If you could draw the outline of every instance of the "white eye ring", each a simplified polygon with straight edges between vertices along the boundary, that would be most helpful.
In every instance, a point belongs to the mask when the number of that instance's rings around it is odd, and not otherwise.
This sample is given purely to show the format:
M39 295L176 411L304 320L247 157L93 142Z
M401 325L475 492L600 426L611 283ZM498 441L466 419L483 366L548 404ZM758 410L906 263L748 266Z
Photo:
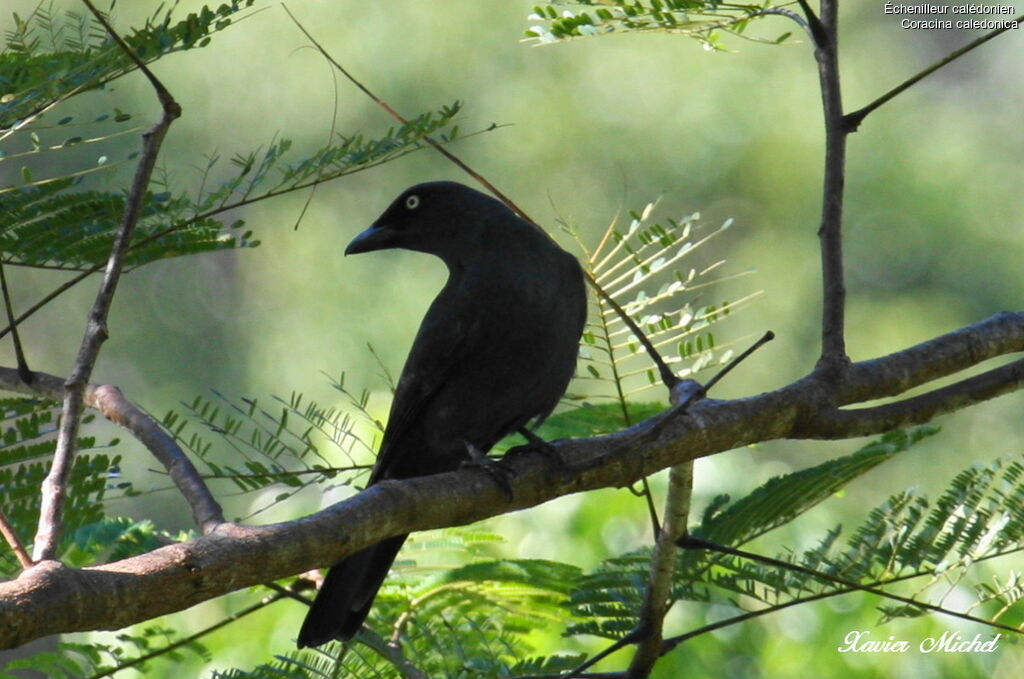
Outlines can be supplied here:
M413 210L417 208L420 204L420 200L419 196L414 194L407 197L405 201L405 205L409 210Z

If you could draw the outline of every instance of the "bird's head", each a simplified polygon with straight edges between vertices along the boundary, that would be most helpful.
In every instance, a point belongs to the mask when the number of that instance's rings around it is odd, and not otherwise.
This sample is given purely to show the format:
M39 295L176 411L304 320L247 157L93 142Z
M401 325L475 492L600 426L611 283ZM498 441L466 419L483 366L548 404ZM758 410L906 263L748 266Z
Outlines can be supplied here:
M439 181L415 185L401 193L375 222L351 241L345 251L346 255L395 248L413 250L435 255L450 263L455 254L466 249L467 244L475 240L489 227L503 222L513 215L502 203L480 192L455 182Z

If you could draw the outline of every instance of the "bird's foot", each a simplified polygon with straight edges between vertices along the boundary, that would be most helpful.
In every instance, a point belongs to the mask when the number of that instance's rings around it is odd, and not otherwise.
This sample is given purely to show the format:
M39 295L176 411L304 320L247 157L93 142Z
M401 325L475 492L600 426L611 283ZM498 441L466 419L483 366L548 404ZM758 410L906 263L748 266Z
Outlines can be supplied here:
M477 468L485 471L506 494L509 500L513 500L513 493L510 480L516 477L516 472L512 469L502 465L497 461L491 459L470 442L464 441L469 457L461 466L465 468Z
M551 464L564 474L572 471L571 467L564 460L556 447L525 427L522 427L516 431L527 440L527 443L510 449L505 453L504 457L514 456L529 452L535 452L540 454Z

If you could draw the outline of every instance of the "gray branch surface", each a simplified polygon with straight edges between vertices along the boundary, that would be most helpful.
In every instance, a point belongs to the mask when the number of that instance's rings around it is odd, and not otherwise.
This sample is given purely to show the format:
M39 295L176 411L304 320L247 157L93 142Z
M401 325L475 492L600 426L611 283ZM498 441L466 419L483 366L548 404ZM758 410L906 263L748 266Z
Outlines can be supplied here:
M847 378L837 386L813 374L777 390L735 400L701 400L663 424L664 413L614 434L553 442L562 458L576 471L562 476L552 472L544 456L524 454L511 459L513 500L482 471L471 469L401 481L386 481L314 514L298 520L261 526L222 524L203 537L102 566L77 570L48 560L26 571L16 580L0 584L0 648L11 648L50 634L123 627L180 610L230 592L337 562L343 557L393 535L466 524L516 510L529 508L568 494L609 487L624 487L667 467L753 443L782 438L830 439L879 433L965 407L1020 388L1024 375L1020 360L913 398L867 409L834 409L828 403L850 404L887 397L1008 353L1024 351L1024 313L1003 312L986 320L888 356L850 365Z

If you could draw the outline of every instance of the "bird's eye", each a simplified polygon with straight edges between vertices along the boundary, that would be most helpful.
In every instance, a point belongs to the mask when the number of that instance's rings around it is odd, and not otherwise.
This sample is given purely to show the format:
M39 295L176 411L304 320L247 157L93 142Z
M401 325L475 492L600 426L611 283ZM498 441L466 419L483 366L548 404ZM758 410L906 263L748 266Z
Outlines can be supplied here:
M406 198L405 202L405 206L410 210L416 209L420 203L420 199L418 195L411 195Z

